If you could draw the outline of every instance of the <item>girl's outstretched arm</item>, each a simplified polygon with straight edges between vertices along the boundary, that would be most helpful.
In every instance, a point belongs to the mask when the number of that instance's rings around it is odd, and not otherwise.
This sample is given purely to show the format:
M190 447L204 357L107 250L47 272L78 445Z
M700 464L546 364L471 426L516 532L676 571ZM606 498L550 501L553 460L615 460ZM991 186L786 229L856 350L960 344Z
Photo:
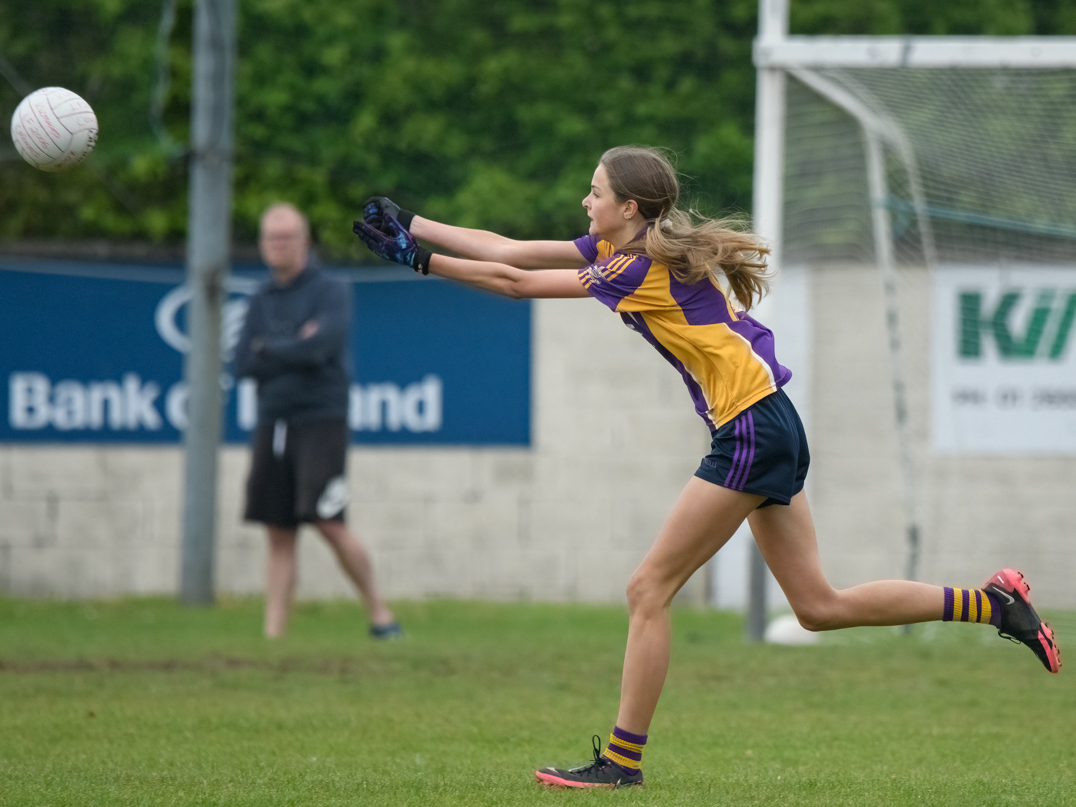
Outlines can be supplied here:
M415 237L432 243L468 259L498 263L522 269L576 269L585 266L587 262L572 241L518 241L487 231L466 228L443 224L416 215L410 222L410 231Z
M590 296L579 281L577 273L574 269L553 269L541 272L530 272L502 263L464 259L437 254L432 256L429 265L430 273L501 295L517 299L528 298L576 298Z

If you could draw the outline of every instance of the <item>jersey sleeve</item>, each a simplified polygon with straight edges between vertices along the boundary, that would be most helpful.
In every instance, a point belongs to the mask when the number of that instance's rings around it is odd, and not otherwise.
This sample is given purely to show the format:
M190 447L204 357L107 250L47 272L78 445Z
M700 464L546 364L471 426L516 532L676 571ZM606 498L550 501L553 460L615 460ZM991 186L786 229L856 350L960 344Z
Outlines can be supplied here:
M599 259L599 249L598 247L599 239L592 235L588 234L574 240L574 243L584 258L589 264Z
M586 291L613 311L638 310L657 307L667 307L663 305L639 305L641 292L645 290L652 263L645 255L615 254L594 262L578 271L579 280Z

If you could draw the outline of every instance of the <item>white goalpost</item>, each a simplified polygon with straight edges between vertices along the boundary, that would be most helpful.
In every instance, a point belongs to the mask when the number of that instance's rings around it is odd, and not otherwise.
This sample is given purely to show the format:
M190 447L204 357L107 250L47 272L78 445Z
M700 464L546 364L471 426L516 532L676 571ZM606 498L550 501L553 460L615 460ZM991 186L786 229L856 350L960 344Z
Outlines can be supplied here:
M1047 272L1076 263L1076 37L859 37L791 36L788 32L788 0L759 0L759 33L754 48L757 81L753 219L755 230L769 242L778 279L758 317L774 324L779 347L811 345L810 301L790 279L815 262L842 262L875 270L884 304L894 429L900 457L900 488L906 545L901 575L911 580L920 574L922 519L915 442L909 422L909 394L898 273L907 266L958 278L986 265L1007 272L1029 267ZM1003 358L1042 358L1054 376L1075 351L1066 349L1076 313L1076 292L1069 294L1066 274L1048 302L1044 292L1020 315L1021 299L975 297L967 291L953 329L958 350L999 350ZM1076 408L1059 407L1041 426L1073 433L1072 446L1040 445L1030 430L1013 437L1010 449L985 446L992 430L1010 431L1007 412L990 412L992 389L983 381L985 403L959 399L975 385L938 391L942 378L934 369L930 396L931 450L952 453L1076 453ZM753 548L748 606L750 638L761 639L766 617L764 564ZM810 360L795 366L790 392L811 435L812 378Z

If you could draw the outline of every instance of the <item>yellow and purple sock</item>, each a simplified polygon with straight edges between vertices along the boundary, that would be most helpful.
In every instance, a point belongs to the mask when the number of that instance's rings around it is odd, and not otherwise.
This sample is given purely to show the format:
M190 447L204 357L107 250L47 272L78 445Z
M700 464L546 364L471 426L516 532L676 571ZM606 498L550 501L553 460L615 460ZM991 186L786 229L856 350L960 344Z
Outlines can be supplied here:
M647 735L638 735L623 730L618 727L614 727L607 746L602 755L626 770L635 772L641 769L642 754L647 740Z
M996 627L1000 625L1001 610L999 602L995 596L985 591L976 589L957 589L944 587L944 606L942 620L967 622L988 623Z

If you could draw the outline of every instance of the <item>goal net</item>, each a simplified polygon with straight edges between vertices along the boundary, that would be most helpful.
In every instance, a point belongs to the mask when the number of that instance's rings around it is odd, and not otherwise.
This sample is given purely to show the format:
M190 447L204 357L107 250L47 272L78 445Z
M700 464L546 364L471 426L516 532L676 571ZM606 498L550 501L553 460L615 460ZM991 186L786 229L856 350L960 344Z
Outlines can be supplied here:
M892 68L792 69L786 97L785 254L795 260L877 263L872 222L873 202L883 202L890 221L894 260L899 265L964 264L974 266L1012 264L1071 265L1076 249L1076 71L997 68ZM864 126L875 126L882 153L886 198L872 201Z

